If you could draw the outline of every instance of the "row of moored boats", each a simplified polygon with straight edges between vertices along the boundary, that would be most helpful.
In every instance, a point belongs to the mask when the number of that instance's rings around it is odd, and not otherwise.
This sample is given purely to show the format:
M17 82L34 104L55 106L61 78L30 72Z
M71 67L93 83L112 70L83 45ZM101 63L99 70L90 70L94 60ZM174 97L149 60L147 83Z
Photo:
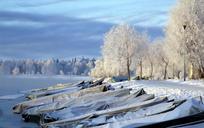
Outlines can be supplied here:
M182 126L190 123L201 122L204 120L204 105L202 101L202 97L197 97L189 99L182 99L178 100L174 99L168 99L168 97L157 97L153 94L147 94L142 88L135 91L127 88L115 88L111 84L104 82L104 78L95 80L83 81L72 84L60 84L46 88L37 89L31 90L26 92L26 96L27 100L18 104L13 107L13 112L22 115L23 120L27 122L33 122L38 123L41 127L46 128L114 128L151 127L163 127Z

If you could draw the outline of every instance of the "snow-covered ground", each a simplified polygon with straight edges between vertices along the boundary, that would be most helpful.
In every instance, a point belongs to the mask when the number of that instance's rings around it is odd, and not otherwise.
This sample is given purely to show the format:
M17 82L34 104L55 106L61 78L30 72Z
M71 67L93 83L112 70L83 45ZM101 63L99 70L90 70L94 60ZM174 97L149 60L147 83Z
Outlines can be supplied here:
M186 81L172 80L160 81L152 80L146 81L140 80L142 81L133 81L127 82L129 81L116 83L111 84L116 88L120 88L122 86L125 88L132 88L133 90L132 92L140 88L144 88L144 89L147 93L154 94L157 96L168 96L169 98L182 99L196 97L200 96L204 97L204 81L202 80L198 80Z

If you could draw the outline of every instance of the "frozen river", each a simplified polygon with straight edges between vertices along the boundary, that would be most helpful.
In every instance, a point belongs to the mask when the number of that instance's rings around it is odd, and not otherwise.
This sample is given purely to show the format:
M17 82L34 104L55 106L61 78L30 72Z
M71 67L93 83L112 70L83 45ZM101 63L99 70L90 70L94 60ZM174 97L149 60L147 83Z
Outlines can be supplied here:
M17 94L18 94L23 91L32 89L37 88L47 87L53 85L60 83L70 83L89 79L88 77L68 76L15 76L17 77L11 76L0 76L0 96L6 95ZM21 115L12 114L12 107L19 102L23 101L25 99L21 98L17 98L19 99L11 100L0 100L0 128L37 128L39 127L35 124L31 123L24 123L19 116Z

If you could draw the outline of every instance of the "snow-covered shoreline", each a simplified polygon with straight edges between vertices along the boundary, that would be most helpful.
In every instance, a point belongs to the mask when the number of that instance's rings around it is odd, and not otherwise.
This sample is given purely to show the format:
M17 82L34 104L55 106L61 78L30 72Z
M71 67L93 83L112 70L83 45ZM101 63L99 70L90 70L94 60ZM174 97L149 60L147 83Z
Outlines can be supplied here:
M204 87L202 83L203 82L202 80L196 81L186 81L186 82L175 80L157 81L159 80L134 80L130 81L127 81L114 83L110 83L115 89L116 92L119 88L123 88L125 89L130 88L132 89L130 93L132 93L129 95L134 95L137 91L143 88L147 95L151 95L156 97L156 99L159 98L163 98L168 97L167 103L162 103L161 106L166 106L176 103L175 101L187 101L185 100L191 101L191 98L195 97L199 97L200 98L195 98L200 101L204 101L198 96L200 96L204 97ZM25 83L25 81L28 80L31 81L27 83L29 85L32 81L32 85L33 84L30 88L37 87L33 85L42 84L41 82L45 80L47 81L59 79L60 80L56 81L57 83L62 82L63 84L63 80L69 80L67 79L63 79L56 77L55 79L51 78L51 79L44 78L40 78L40 76L38 80L35 76L35 79L27 79L30 77L21 77L22 78L18 78L19 81ZM128 120L126 123L126 118L127 116L127 119L134 117L135 113L137 116L137 112L133 113L129 112L125 117L124 115L124 122L121 123L123 124L117 124L121 121L117 120L113 122L116 122L113 127L117 125L128 125L132 123ZM15 103L17 103L23 100L21 99L23 98L18 98L15 100L6 101L8 100L2 100L2 102L10 102L12 103L11 107L15 101ZM3 97L4 99L9 98L15 99L15 97L13 97L18 95L8 95ZM103 100L107 101L109 97L106 95L104 95L104 98L99 100ZM75 105L81 105L83 106L86 105L80 102L76 102L79 103ZM7 81L11 81L13 77L7 79ZM94 102L92 103L98 102L98 100L90 100ZM130 105L131 104L136 102L129 101ZM116 101L114 100L110 100L111 103ZM41 110L37 107L35 107L36 110ZM97 99L95 95L92 99ZM23 123L21 124L18 125L28 125ZM146 114L146 112L140 111L144 114ZM67 108L67 112L69 112L69 108ZM8 111L7 109L3 109L4 111ZM97 118L96 121L98 121L97 119L101 119L102 118ZM190 105L194 105L194 101L193 104L188 104ZM61 108L65 104L60 104L62 105ZM38 81L38 84L34 83ZM50 104L54 106L56 105L54 104ZM46 108L50 106L44 106ZM139 115L141 114L139 110ZM27 112L31 112L33 111L29 111ZM62 111L63 113L66 111ZM61 116L60 114L59 112L59 116ZM116 118L112 118L110 119L114 119ZM18 119L14 119L12 120L16 120ZM160 109L157 110L161 111ZM66 113L65 116L63 117L66 117ZM16 118L12 116L14 115L11 116L14 118ZM3 108L3 106L0 107ZM173 115L172 118L174 117ZM114 120L109 120L112 121Z
M142 88L148 93L150 94L154 94L157 96L166 96L172 99L188 99L193 97L197 97L201 96L204 97L204 85L202 80L184 81L186 82L180 81L171 80L163 81L156 81L152 80L154 81L128 81L122 82L112 83L113 87L117 88L121 88L121 87L125 88L129 88L133 89L132 92L134 92L139 89Z

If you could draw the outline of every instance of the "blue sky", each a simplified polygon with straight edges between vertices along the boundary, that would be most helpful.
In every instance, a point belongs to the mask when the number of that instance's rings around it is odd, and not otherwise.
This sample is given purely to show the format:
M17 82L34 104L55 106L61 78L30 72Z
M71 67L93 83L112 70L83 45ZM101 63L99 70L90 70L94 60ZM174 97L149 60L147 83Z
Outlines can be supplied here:
M176 0L107 0L109 1L101 0L28 0L0 0L0 58L10 58L14 59L31 58L37 59L54 58L69 58L77 56L82 56L95 57L100 56L100 47L103 42L103 35L114 25L122 23L128 23L136 26L139 31L147 31L151 37L153 39L163 35L162 31L168 18L169 9L176 4Z

